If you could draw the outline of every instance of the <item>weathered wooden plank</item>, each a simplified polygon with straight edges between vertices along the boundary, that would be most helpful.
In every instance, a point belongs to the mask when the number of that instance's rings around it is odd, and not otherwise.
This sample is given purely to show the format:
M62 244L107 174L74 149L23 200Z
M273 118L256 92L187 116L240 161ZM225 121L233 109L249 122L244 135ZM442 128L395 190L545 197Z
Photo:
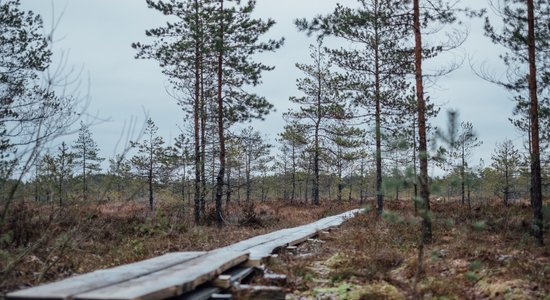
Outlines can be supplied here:
M216 287L210 286L202 286L191 292L180 295L180 296L169 298L169 300L207 300L211 299L212 294L213 295L221 292L221 289Z
M281 230L249 239L208 253L202 252L174 253L148 260L111 269L98 271L78 276L58 282L8 294L7 299L71 299L75 296L79 299L144 299L163 298L180 295L202 283L211 280L224 271L246 260L247 253L250 253L250 260L259 263L276 249L299 244L316 235L319 231L340 225L347 219L362 211L358 209L339 215L325 218L310 224Z
M218 276L212 283L214 286L226 289L230 288L233 283L239 283L254 272L254 267L237 267L229 270Z
M231 285L231 275L227 275L221 274L223 275L220 275L214 280L212 284L215 286L226 289L230 287Z
M280 230L263 235L254 237L247 240L241 241L226 247L225 248L231 249L235 251L246 251L254 247L281 239L288 235L296 232L302 229L301 227L297 227L293 228L289 228Z
M109 269L100 270L85 274L72 277L64 280L11 293L7 295L7 299L71 299L74 295L120 283L137 277L142 276L168 268L185 262L205 254L207 252L180 252L176 253L171 253L154 258Z
M137 278L114 285L84 293L76 295L75 299L89 300L94 299L137 299L141 300L156 299L163 299L177 296L189 291L202 284L213 279L220 274L232 267L244 262L248 259L248 252L232 251L222 248L210 252L197 258L169 268Z
M305 225L289 229L280 230L264 236L262 240L254 239L253 243L248 242L251 240L242 241L238 246L245 250L250 251L250 259L256 264L269 256L277 249L300 244L317 235L318 232L332 227L340 225L349 218L353 217L356 213L360 213L363 209L358 209L338 215L325 218L310 224ZM231 248L237 244L229 246Z
M235 299L252 300L284 300L286 296L285 290L279 287L263 286L240 285L240 287L234 291Z

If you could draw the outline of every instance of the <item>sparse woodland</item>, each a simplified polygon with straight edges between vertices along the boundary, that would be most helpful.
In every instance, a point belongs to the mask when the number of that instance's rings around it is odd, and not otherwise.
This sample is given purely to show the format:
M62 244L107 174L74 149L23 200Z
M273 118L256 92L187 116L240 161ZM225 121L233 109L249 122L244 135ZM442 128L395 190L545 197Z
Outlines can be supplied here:
M293 107L284 113L285 126L283 132L260 132L247 123L262 119L275 109L272 100L255 92L264 74L275 68L259 60L285 46L285 38L271 35L275 20L254 18L255 1L221 0L145 0L143 4L170 20L164 26L147 30L143 39L132 44L136 58L157 62L170 85L168 91L181 109L182 123L175 139L165 140L152 117L131 126L122 149L112 157L101 157L101 146L94 140L94 122L82 119L89 100L78 76L52 64L54 31L46 31L41 16L21 9L19 0L2 0L0 10L0 297L9 291L175 251L208 250L280 228L294 226L352 208L365 207L367 211L322 239L327 243L306 246L307 256L284 255L269 267L290 277L287 287L292 299L485 299L550 299L550 250L547 233L550 226L550 3L545 0L491 0L485 10L477 11L448 0L359 0L353 8L334 3L333 13L295 21L296 29L313 38L309 56L295 62L302 76L297 79L295 95L288 100ZM504 79L475 66L471 67L481 81L488 81L507 90L517 105L508 116L488 116L508 119L527 139L524 145L507 138L495 145L490 161L476 161L475 152L484 141L466 115L447 108L428 95L433 82L463 66L453 61L427 73L424 66L444 54L460 49L470 30L484 31L487 38L504 51L500 61L508 70ZM447 114L447 125L437 127L431 122L439 114ZM484 28L467 28L472 19L484 19Z

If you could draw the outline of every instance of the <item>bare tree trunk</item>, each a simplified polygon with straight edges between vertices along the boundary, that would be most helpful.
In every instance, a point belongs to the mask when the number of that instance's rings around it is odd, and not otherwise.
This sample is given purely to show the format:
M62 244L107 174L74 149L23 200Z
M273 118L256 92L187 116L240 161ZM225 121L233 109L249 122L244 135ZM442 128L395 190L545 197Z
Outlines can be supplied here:
M286 157L283 157L283 173L280 180L281 184L278 187L279 192L282 192L282 196L281 198L286 202L290 201L289 200L288 194L288 189L287 189L289 185L288 163ZM282 155L286 155L286 151L282 153L284 154Z
M39 177L39 166L38 161L35 165L35 201L38 202L40 198L40 194Z
M232 188L231 183L231 168L232 167L228 166L227 171L227 176L226 199L226 208L229 204L231 199Z
M150 142L151 140L150 148L149 159L148 178L149 196L149 200L150 210L153 211L153 150L153 139L151 135Z
M364 203L364 180L365 172L364 167L365 169L364 162L364 158L362 158L361 161L360 180L360 205L363 205Z
M472 209L471 202L471 189L470 182L468 182L467 185L467 200L469 208L470 211Z
M415 46L415 72L417 99L418 124L420 164L420 172L419 176L420 188L421 206L418 208L423 211L422 226L422 243L431 243L432 239L432 221L429 216L430 204L430 196L428 170L427 133L426 135L426 103L424 97L423 75L422 68L422 41L420 17L420 7L419 0L414 0L414 24Z
M237 193L237 202L239 206L241 203L241 195L240 190L241 192L242 173L242 169L240 166L238 169L238 176Z
M83 199L86 200L87 200L87 184L86 167L86 158L87 160L86 153L86 144L84 144L83 151L83 191Z
M222 208L222 200L225 169L225 158L226 154L225 143L224 120L223 101L222 89L223 83L223 69L222 71L224 52L224 22L223 18L224 12L224 0L220 0L220 12L222 17L220 19L220 34L218 62L218 84L217 88L218 114L218 128L220 152L219 155L219 171L216 183L216 197L215 201L216 211L216 220L218 227L223 227Z
M201 130L200 134L201 144L201 156L200 163L201 161L200 169L201 177L200 208L202 216L206 216L206 196L207 192L206 167L206 148L207 144L206 139L206 135L208 115L208 110L206 106L205 77L204 79L205 69L205 65L203 52L199 51L200 59L199 58L200 70L200 115L200 126ZM204 36L200 36L200 46L202 50L204 43ZM198 14L198 7L200 3L196 2L197 8L197 16Z
M465 170L466 166L465 159L465 151L464 144L462 144L461 163L461 197L462 205L466 204L465 203Z
M317 104L317 117L315 125L314 140L314 152L313 171L314 173L312 194L313 200L313 205L320 205L319 196L319 190L320 172L319 168L320 154L320 145L319 136L320 124L322 115L321 110L322 84L321 72L320 68L320 64L318 61L318 79ZM307 183L306 185L306 191L307 189ZM306 197L306 203L307 201L307 195Z
M296 148L295 141L293 141L292 144L292 189L291 202L294 203L296 199L296 152Z
M382 190L382 165L381 142L381 108L380 77L380 61L378 45L378 40L375 43L375 111L375 122L376 158L376 181L377 207L377 215L380 216L384 209L384 196ZM379 28L375 27L375 33L376 39L378 36L378 29ZM376 7L378 6L376 3Z
M305 203L307 204L309 200L308 194L309 188L309 181L311 173L311 163L312 162L308 161L308 166L307 168L305 181L304 192Z
M186 208L185 209L186 191L186 180L187 182L186 173L186 167L187 165L185 161L183 161L183 166L182 185L181 189L182 203L184 213Z
M204 91L204 72L200 71L200 124L201 131L200 136L201 141L200 168L201 179L200 204L200 210L203 217L206 213L206 198L207 190L206 183L207 185L206 174L206 144L207 146L206 137L206 124L208 116L206 106L206 101ZM201 70L203 67L203 62L201 57Z
M531 105L530 110L532 150L531 157L531 198L534 220L534 235L540 245L544 245L544 228L542 208L541 166L540 161L539 123L538 110L537 80L536 53L535 27L534 4L534 0L527 0L528 20L528 35L529 69L529 88Z
M63 206L63 200L64 182L64 177L63 172L60 176L58 188L59 188L59 205L62 206Z
M413 171L414 183L413 182L414 189L414 200L413 198L415 212L417 215L418 211L418 198L418 192L417 161L417 149L416 128L416 118L414 118L413 123Z
M249 145L247 150L248 152L246 156L245 169L246 190L246 202L249 203L251 199L251 163L252 147L253 146Z
M199 135L200 129L199 125L200 103L200 84L201 52L199 41L195 41L195 81L194 92L195 94L193 115L194 119L194 159L195 167L194 165L195 173L194 200L194 214L195 224L199 225L201 213L200 207L201 199L201 163L200 140ZM198 0L195 0L195 6L196 20L199 19L198 9L199 10Z
M509 204L509 174L508 167L506 164L505 169L505 182L504 199L504 203L507 208Z
M338 202L342 202L342 195L344 186L342 176L342 155L340 146L338 146L338 160L337 164L338 170L338 175L337 194L337 200Z

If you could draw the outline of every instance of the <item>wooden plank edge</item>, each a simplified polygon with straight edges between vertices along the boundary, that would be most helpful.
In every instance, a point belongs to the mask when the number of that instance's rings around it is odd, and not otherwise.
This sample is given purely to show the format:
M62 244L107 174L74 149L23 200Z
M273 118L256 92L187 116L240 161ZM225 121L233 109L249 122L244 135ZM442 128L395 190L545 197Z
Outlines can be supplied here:
M179 296L168 299L171 300L206 300L210 299L212 295L219 293L222 291L220 288L211 286L202 286L204 287L200 287L195 290Z
M227 289L231 287L234 283L239 283L245 279L249 276L254 272L254 267L236 267L220 275L211 283L215 286L220 288Z
M196 251L192 252L178 252L168 253L164 255L127 264L105 269L96 270L92 272L82 274L78 274L68 278L49 283L12 292L6 295L6 300L24 300L28 299L51 300L57 300L72 299L78 294L86 293L95 290L118 284L139 277L148 275L164 269L169 268L206 254L206 251ZM96 284L76 291L75 287L82 286L82 280L88 280L86 277L106 275L111 272L115 272L139 266L141 264L146 263L166 257L181 255L184 254L190 256L184 259L174 259L174 263L168 263L161 268L156 268L138 274L134 277L118 280L114 280L108 283L98 285ZM48 292L48 289L55 289L58 285L62 291L56 293ZM65 291L68 289L72 291L69 292Z
M229 252L225 250L218 249L209 252L205 255L181 265L176 266L154 273L115 285L81 294L75 295L74 299L83 300L115 299L122 300L149 300L164 299L179 296L195 289L199 286L212 280L225 271L247 260L249 255L247 252L241 252L237 251ZM206 272L198 271L205 267L203 260L209 257L214 257L222 262L213 266ZM189 270L190 268L194 269L192 280L182 281L178 276ZM166 279L164 283L158 281L159 277ZM147 280L148 278L157 280L153 283ZM227 256L230 256L228 260Z

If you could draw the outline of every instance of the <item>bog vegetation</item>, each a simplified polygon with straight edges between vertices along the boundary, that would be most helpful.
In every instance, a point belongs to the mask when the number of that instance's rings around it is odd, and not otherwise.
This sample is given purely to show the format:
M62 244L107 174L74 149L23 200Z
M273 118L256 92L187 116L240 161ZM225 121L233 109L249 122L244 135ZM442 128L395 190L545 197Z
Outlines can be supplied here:
M269 32L276 22L253 17L256 1L220 0L147 0L143 4L172 20L161 27L147 30L142 41L132 44L137 58L158 61L186 121L176 139L165 141L153 119L147 117L142 130L128 131L117 156L100 157L100 146L94 141L94 124L80 120L88 100L78 75L52 64L54 31L46 32L40 15L20 9L19 0L5 0L0 3L0 291L4 291L173 251L211 249L258 233L311 221L321 216L356 206L371 205L373 212L352 222L359 232L372 238L352 237L355 249L338 251L329 263L340 265L344 273L331 273L336 283L355 276L368 280L385 280L405 296L454 294L463 297L479 291L470 288L484 279L469 262L483 260L476 249L491 248L481 239L490 238L507 249L528 252L534 260L550 256L543 235L549 226L550 164L548 145L550 141L550 3L543 0L497 0L489 2L490 14L460 6L460 1L360 0L354 8L336 4L332 13L295 21L298 30L316 38L308 56L295 64L303 76L297 80L296 95L289 99L294 107L284 114L286 125L283 132L260 133L245 123L263 118L274 109L270 100L254 92L264 73L274 68L259 61L256 54L275 51L284 45L284 37L269 38ZM483 141L467 117L448 109L448 125L438 129L429 122L442 111L437 99L427 98L427 82L461 67L456 63L443 65L434 73L425 73L424 63L459 48L467 37L467 23L473 18L485 18L483 30L488 39L505 50L501 61L509 69L505 80L477 68L477 75L508 90L518 105L507 117L527 138L522 146L507 138L496 145L490 161L474 161L474 153ZM461 264L459 287L432 280L441 262L423 259L430 255ZM540 287L548 284L549 269L532 262L539 269L526 271ZM501 230L495 236L469 229L487 226ZM315 289L307 278L297 284L298 290ZM394 241L407 241L402 246L416 254L408 258ZM373 251L374 244L389 248L387 257ZM498 263L508 261L508 254L497 254ZM520 245L509 242L510 237L522 237ZM358 261L365 270L351 271ZM439 251L442 243L455 248Z

